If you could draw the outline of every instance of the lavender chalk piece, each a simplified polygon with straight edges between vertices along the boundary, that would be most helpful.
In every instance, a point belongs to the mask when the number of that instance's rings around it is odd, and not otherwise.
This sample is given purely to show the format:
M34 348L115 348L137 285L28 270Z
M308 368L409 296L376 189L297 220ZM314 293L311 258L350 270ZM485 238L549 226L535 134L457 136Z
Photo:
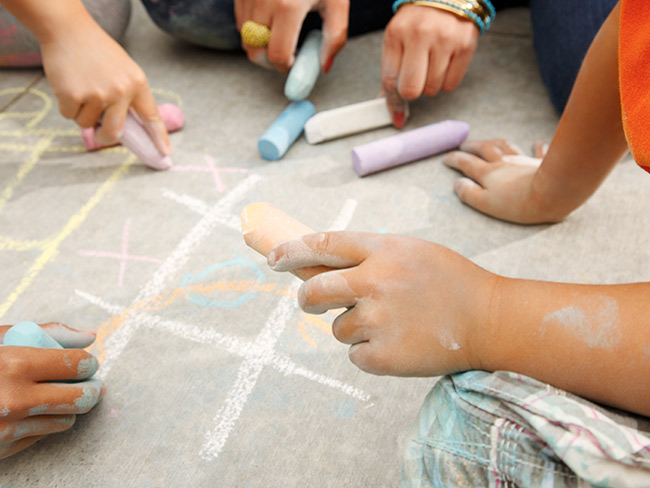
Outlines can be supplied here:
M320 30L311 30L302 45L286 80L284 91L285 95L289 100L296 101L303 100L307 98L315 85L321 70L320 63L320 55L322 36Z
M353 148L352 153L353 167L359 176L363 176L431 156L458 147L466 138L469 132L469 125L465 122L452 120L448 120L426 126Z
M258 149L262 157L267 160L274 161L280 159L301 134L307 121L315 112L315 107L310 101L300 101L290 103L280 115L259 139L258 144Z
M121 135L118 139L120 143L129 149L145 164L153 169L164 170L171 168L172 162L170 157L160 153L147 131L130 111L127 115Z
M35 322L25 321L16 324L9 329L6 333L3 341L3 345L31 347L43 348L64 349L56 340L51 337L39 326Z

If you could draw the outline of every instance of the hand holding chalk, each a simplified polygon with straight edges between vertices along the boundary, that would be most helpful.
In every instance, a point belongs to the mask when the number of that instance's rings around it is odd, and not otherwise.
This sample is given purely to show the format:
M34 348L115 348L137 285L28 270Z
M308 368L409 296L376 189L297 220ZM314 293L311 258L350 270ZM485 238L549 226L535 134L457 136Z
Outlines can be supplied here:
M474 265L471 261L437 244L406 236L344 231L308 235L299 240L291 240L278 245L269 254L268 265L278 272L296 272L305 267L333 266L337 269L314 276L301 285L298 291L298 299L301 309L308 313L320 314L329 310L348 309L333 321L332 330L334 337L342 343L350 345L349 358L358 368L373 374L404 376L434 376L470 369L476 358L471 355L476 349L467 347L470 339L478 351L483 339L479 330L488 315L490 292L493 288L492 274Z
M160 152L146 129L137 119L135 115L130 110L127 114L122 131L118 137L118 141L133 152L144 164L154 169L161 170L166 170L172 167L172 162L171 157Z
M271 250L279 244L286 241L299 238L305 235L315 233L312 229L266 202L251 203L241 212L242 234L247 245L266 257ZM295 269L295 275L304 280L308 279L317 274L332 269L325 267Z
M184 116L182 110L177 106L171 103L167 103L158 106L158 111L167 131L171 133L182 129L184 125ZM118 145L120 141L116 141L112 144L102 145L94 139L95 130L94 126L89 128L82 129L81 133L84 146L88 151L92 151L112 146Z
M82 349L62 349L61 344L77 347L85 347L91 344L95 337L94 333L78 331L57 323L46 324L41 327L33 322L22 322L10 327L6 326L0 327L0 337L4 335L3 344L0 348L0 426L0 458L5 458L28 447L46 435L65 431L75 423L76 415L86 413L94 407L106 392L101 380L91 379L98 369L99 364L96 358Z

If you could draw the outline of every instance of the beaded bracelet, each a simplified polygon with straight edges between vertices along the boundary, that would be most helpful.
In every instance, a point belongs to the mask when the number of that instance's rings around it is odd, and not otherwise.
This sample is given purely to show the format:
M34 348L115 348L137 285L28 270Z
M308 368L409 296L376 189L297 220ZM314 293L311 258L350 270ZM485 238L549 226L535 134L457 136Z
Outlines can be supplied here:
M476 24L481 34L485 32L490 26L496 14L496 12L490 0L395 0L392 7L394 14L402 6L407 3L415 5L431 7L447 11L466 19L470 20Z

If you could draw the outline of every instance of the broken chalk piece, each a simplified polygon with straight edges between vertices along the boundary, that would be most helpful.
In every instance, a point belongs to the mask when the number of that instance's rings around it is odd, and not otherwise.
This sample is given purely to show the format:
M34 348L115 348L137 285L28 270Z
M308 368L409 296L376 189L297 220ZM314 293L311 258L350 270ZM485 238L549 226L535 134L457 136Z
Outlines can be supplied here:
M168 132L174 132L180 130L184 125L184 115L179 107L171 103L167 103L158 106L158 110L162 120ZM102 145L94 139L95 128L90 128L82 129L81 133L84 146L89 152L107 147L119 145L119 141L109 145Z
M453 120L449 120L429 125L353 148L352 153L353 166L359 177L431 156L458 147L466 138L469 132L469 125L465 122Z
M264 202L258 202L247 205L241 213L242 233L246 244L253 249L266 257L272 249L283 242L299 238L305 235L315 233L312 229L268 203ZM322 266L297 269L294 274L301 279L306 280L315 275L332 269Z
M296 101L303 100L307 98L315 85L321 70L320 63L320 53L321 49L322 35L320 30L312 30L308 34L299 51L285 83L284 93L289 100Z
M60 349L64 349L56 340L51 337L39 326L35 323L30 321L23 321L12 326L6 333L3 341L3 345Z
M308 143L314 144L379 128L389 126L393 123L391 115L386 105L386 99L383 97L366 101L316 113L305 125L305 135Z
M258 149L261 155L264 159L274 161L281 158L300 135L304 128L305 123L315 112L315 107L310 101L300 101L289 104L280 115L259 139L258 144Z

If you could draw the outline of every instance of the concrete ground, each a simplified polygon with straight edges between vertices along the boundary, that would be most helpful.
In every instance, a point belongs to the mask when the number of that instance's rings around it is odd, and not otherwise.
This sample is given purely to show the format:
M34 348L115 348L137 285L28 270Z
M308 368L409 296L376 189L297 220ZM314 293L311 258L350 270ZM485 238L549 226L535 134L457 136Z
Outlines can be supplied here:
M296 279L270 271L262 258L244 246L239 229L239 212L250 201L268 201L316 229L338 228L408 234L447 245L490 270L511 276L590 283L644 280L650 249L644 242L650 215L639 206L649 182L630 159L620 164L595 196L563 223L552 226L518 226L490 219L461 204L451 189L458 174L442 165L439 156L361 179L352 171L350 148L395 133L391 127L313 147L300 139L282 160L271 163L259 158L255 141L284 108L283 76L252 66L242 55L219 53L182 44L158 31L137 1L124 46L145 71L159 101L181 104L187 120L184 130L173 135L175 171L151 172L122 148L84 153L78 129L59 115L50 87L40 71L4 71L0 79L0 240L0 322L57 321L99 332L93 351L103 362L100 375L109 387L107 397L68 432L46 438L27 451L0 462L0 486L78 487L217 486L221 487L348 486L397 486L400 478L401 449L410 425L434 379L400 379L367 375L348 362L346 348L333 339L329 327L334 315L308 316L299 310L294 299ZM458 91L414 103L408 129L451 118L469 122L471 138L505 137L524 148L552 137L557 119L541 83L532 46L527 9L500 12L492 29L482 40L468 74ZM352 39L310 97L318 111L375 97L379 89L381 32Z

